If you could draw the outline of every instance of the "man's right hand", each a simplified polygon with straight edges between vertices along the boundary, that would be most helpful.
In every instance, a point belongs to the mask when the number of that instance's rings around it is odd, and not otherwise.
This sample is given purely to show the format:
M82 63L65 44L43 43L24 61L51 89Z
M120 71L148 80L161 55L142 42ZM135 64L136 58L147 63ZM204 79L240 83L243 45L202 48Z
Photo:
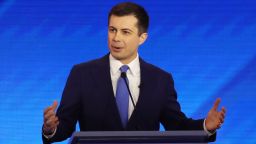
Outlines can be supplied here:
M55 101L52 103L54 104L48 107L44 110L44 119L43 132L45 135L49 135L53 134L59 123L58 117L56 115L55 111L57 107L58 104L57 101Z

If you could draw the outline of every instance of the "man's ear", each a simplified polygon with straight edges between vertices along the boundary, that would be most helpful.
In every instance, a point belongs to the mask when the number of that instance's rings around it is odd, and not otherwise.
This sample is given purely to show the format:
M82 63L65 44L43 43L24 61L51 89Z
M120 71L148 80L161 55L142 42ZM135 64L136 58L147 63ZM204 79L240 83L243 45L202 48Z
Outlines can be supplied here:
M146 40L148 36L148 33L142 33L140 36L139 45L143 44Z

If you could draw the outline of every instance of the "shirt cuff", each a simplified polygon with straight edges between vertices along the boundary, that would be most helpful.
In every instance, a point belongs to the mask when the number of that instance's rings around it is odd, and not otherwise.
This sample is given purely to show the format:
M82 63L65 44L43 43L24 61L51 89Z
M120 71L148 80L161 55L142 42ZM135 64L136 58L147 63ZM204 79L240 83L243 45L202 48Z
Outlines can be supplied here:
M45 132L42 130L42 133L45 138L48 139L52 138L55 134L57 129L57 127L51 135L47 135L43 133Z
M207 136L211 136L215 134L216 132L216 130L212 132L209 132L206 127L206 119L204 119L204 124L203 122L204 131L209 135Z

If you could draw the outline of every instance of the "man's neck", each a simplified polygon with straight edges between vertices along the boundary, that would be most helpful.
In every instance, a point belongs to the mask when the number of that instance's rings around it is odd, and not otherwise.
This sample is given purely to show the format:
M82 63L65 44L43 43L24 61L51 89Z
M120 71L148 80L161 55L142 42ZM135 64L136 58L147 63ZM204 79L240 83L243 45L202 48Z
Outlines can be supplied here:
M125 60L115 58L113 55L112 56L110 52L111 57L116 60L120 61L122 64L127 65L133 61L138 57L138 52L135 57L129 59L125 59Z

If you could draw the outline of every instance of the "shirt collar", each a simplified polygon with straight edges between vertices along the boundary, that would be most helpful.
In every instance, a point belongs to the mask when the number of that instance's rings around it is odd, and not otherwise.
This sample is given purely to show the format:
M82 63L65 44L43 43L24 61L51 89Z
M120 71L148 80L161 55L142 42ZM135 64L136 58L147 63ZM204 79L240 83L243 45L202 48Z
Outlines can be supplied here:
M129 68L127 72L134 76L136 76L140 74L140 70L139 57L138 52L137 55L135 59L133 60L128 64L126 64L130 67ZM119 69L120 67L124 65L125 64L120 63L122 62L120 61L115 58L110 54L109 56L110 64L110 70L113 75L117 74L119 71L120 73Z

